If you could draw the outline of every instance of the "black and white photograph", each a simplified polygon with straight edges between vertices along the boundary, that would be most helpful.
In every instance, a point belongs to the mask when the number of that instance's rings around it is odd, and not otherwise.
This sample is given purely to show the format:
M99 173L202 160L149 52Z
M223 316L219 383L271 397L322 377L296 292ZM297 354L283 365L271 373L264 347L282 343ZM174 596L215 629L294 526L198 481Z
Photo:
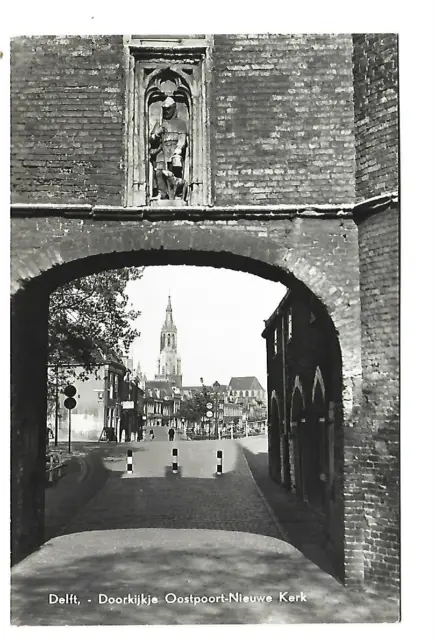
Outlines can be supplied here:
M12 626L272 625L401 622L400 408L399 35L396 31L292 32L291 20L277 32L166 33L163 21L132 21L131 33L19 32L10 37L10 251L11 295L10 622Z

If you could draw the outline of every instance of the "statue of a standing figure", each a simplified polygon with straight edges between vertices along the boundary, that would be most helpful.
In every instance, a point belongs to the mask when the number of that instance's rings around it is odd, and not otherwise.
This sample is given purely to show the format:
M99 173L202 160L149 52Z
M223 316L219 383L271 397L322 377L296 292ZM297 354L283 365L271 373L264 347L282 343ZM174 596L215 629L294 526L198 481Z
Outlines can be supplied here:
M161 120L155 124L150 136L150 160L154 170L154 185L157 189L157 195L154 199L164 199L174 200L179 198L187 200L187 186L184 176L186 153L188 142L188 135L186 122L177 117L177 106L175 100L171 97L167 97L162 104L162 113Z

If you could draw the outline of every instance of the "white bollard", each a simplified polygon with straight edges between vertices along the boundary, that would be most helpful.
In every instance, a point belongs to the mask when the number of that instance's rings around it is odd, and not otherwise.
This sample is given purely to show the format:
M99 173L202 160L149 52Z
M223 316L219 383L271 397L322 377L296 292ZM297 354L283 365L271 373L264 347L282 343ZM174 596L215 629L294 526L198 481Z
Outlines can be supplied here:
M127 473L131 474L132 472L133 474L133 461L132 450L128 450L127 459Z
M175 449L172 449L173 462L172 463L172 472L174 473L178 473L178 449L174 448Z
M222 450L218 450L217 453L217 472L216 470L217 475L221 475L222 474L223 464L223 454Z

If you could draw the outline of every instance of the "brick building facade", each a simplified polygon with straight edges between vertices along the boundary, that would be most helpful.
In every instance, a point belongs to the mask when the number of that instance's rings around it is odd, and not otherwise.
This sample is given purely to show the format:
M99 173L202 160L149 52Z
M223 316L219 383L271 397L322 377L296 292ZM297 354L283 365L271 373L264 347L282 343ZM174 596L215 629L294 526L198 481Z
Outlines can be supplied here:
M335 336L341 366L329 364L337 378L332 390L337 404L337 433L342 434L342 468L339 481L342 512L335 515L331 538L346 584L398 585L397 253L397 41L394 35L229 35L201 38L179 38L150 41L140 37L19 37L11 42L12 153L12 479L13 555L16 560L42 540L45 409L46 330L49 292L71 279L117 266L172 264L206 265L246 271L287 285L301 310L313 302L326 330ZM190 120L191 160L187 201L151 203L152 179L145 163L147 149L140 123L164 82L172 82ZM157 69L159 59L171 70L165 79Z

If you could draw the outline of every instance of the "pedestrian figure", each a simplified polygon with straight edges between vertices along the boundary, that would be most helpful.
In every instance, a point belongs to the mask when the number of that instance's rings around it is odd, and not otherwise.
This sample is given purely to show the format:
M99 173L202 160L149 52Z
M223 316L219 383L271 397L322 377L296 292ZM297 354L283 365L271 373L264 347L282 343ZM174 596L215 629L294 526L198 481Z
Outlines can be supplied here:
M154 437L154 433L153 429L150 429L150 439L153 440L155 436Z
M173 428L171 427L168 432L169 440L169 441L173 441L174 439L175 432Z

